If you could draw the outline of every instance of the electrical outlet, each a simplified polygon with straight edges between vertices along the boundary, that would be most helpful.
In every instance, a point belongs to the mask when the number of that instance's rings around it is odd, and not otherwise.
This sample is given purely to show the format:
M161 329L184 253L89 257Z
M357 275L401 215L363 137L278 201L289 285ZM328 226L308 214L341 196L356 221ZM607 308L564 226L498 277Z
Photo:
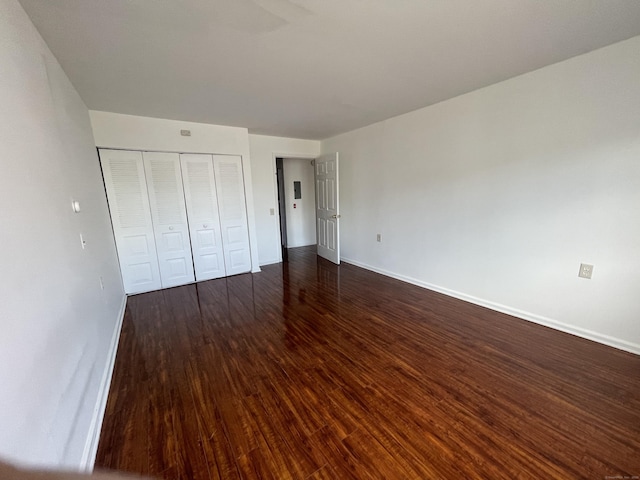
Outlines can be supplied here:
M275 210L274 208L270 208L270 215L273 216L275 215Z
M381 234L377 234L376 238L377 242L381 242Z
M579 274L578 276L582 278L591 279L592 277L593 270L594 266L589 264L585 264L583 262L580 266Z

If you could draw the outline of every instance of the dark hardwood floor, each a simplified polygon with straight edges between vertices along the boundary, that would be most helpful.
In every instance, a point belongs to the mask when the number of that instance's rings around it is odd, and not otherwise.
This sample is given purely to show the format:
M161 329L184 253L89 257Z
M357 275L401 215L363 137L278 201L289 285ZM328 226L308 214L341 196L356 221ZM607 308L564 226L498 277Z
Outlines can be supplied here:
M338 267L315 257L312 248L291 249L288 263L264 267L262 274L248 274L129 297L96 465L170 479L339 479L598 478L640 475L640 357L479 307L345 264Z

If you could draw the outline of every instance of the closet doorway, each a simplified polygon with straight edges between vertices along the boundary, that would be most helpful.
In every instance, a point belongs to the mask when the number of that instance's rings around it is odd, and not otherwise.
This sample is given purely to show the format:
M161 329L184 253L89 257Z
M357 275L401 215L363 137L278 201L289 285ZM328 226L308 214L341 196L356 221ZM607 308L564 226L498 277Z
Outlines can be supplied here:
M248 272L252 269L244 182L241 157L236 155L198 154L107 149L99 149L100 160L125 292L133 294Z

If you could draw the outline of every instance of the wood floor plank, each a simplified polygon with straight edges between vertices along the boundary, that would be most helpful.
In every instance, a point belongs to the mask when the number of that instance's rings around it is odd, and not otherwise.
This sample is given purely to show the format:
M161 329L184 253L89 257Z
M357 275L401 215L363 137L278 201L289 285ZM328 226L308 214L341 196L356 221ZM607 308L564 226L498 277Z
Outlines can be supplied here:
M273 480L279 480L273 467L273 466L268 463L263 456L261 451L257 448L247 453L240 456L237 461L239 470L241 474L241 478L246 479Z
M195 411L192 397L187 384L179 384L170 391L172 418L172 434L164 440L172 440L168 443L174 449L176 461L175 466L178 473L176 477L183 476L190 479L212 479L219 478L219 475L212 475L210 471L218 469L218 464L210 464L204 450L204 441Z
M248 453L257 448L256 437L249 418L249 414L244 403L244 397L228 383L227 378L222 368L223 358L213 347L201 350L198 359L192 358L186 370L186 374L193 398L195 412L199 419L205 438L210 438L217 430L222 430L229 443L229 446L235 457Z
M311 443L317 450L321 452L326 461L328 466L336 473L336 478L345 479L363 479L367 480L371 479L380 478L376 472L368 471L362 464L349 450L345 445L344 439L340 439L330 426L322 428L313 434L310 438ZM395 478L401 478L399 475Z
M147 383L139 383L135 385L118 385L117 381L111 388L118 390L111 393L108 400L105 417L111 419L102 428L101 435L97 457L103 466L112 465L119 470L144 475L149 474L149 443L147 427L149 423L148 410L150 406ZM123 405L128 405L127 410L123 411Z
M233 479L240 478L237 464L226 432L225 423L217 405L215 398L207 396L207 391L203 388L202 379L193 368L193 364L188 364L185 373L185 380L188 384L185 394L191 394L193 405L192 411L198 423L197 428L199 432L205 457L209 467L209 473L212 480L221 479Z
M480 307L345 264L337 266L316 257L313 248L290 249L288 263L264 267L262 273L241 275L129 297L101 437L96 466L172 479L268 479L591 478L640 475L640 357Z
M336 480L337 476L329 466L325 465L311 474L306 478L309 480Z

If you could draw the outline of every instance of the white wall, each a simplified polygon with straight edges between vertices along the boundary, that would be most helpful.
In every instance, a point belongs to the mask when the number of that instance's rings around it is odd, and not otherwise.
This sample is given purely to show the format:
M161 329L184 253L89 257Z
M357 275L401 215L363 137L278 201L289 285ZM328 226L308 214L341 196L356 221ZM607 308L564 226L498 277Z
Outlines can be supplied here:
M340 151L342 252L344 260L628 350L640 353L640 83L640 36L402 116L323 141L323 152ZM592 280L586 280L577 276L580 262L595 264ZM376 233L382 233L382 243L376 243Z
M300 159L284 158L283 163L285 190L286 223L287 231L287 247L291 248L316 244L315 209L314 169L309 159ZM294 199L294 181L301 181L301 199Z
M281 255L277 194L275 162L275 157L307 158L312 159L320 154L320 141L258 135L249 135L254 194L256 209L256 222L260 265L275 263L282 261ZM270 214L272 208L275 215Z
M248 133L246 128L232 127L118 114L98 111L90 111L91 122L97 147L104 147L137 150L148 150L187 153L205 153L238 155L242 158L252 263L252 272L259 272L258 249L255 222L254 203L252 183L252 171L250 157ZM191 130L191 136L181 136L181 130Z
M102 181L87 109L23 10L16 0L0 0L0 175L0 209L2 216L0 259L0 328L0 457L31 464L80 467L90 454L96 438L113 349L125 299L121 282ZM81 202L82 213L72 213L71 199ZM85 236L87 248L81 249L79 233ZM105 289L100 288L100 276Z

